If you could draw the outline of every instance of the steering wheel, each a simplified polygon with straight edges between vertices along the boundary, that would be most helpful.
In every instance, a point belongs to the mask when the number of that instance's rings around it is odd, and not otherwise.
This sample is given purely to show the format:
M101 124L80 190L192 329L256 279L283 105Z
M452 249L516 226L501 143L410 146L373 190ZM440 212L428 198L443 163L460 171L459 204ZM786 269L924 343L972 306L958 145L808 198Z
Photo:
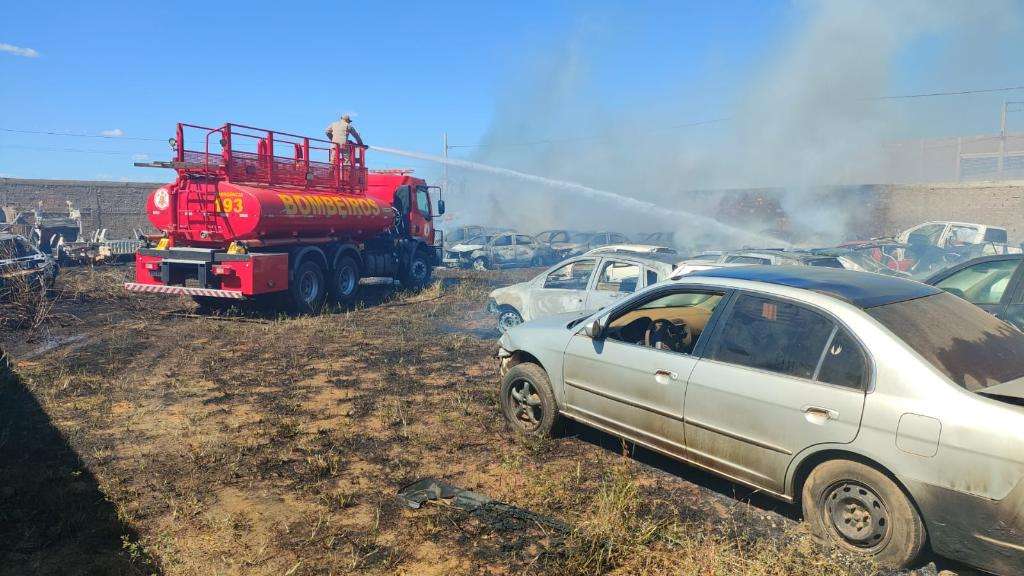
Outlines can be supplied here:
M651 323L646 332L644 340L645 345L656 349L669 350L678 352L684 350L690 335L688 327L684 324L676 324L671 321L663 319L659 319Z

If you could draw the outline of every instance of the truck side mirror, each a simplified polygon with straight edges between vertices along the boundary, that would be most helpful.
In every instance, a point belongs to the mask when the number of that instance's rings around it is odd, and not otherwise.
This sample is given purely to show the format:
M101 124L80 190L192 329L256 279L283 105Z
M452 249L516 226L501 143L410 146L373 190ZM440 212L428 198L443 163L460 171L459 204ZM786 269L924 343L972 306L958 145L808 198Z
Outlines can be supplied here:
M444 215L446 210L445 205L445 203L443 199L439 199L437 205L438 212L437 215Z

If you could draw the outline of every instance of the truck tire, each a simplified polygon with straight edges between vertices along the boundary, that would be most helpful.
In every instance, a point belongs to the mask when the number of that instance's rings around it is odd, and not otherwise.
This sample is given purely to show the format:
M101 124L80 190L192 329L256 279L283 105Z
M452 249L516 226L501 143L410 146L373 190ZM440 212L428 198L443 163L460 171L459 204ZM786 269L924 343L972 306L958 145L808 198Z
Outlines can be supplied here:
M293 310L300 313L314 312L321 309L327 297L327 285L323 268L319 263L312 259L308 259L300 263L292 276L288 291L290 303Z
M847 551L871 557L877 563L888 567L901 568L908 566L918 557L926 543L926 531L922 520L915 507L897 484L879 470L859 462L847 460L831 460L818 465L807 478L802 490L802 505L804 518L809 524L813 534Z
M543 368L536 364L525 362L513 366L502 379L500 394L500 405L507 422L516 432L535 437L551 437L557 435L561 428L562 418L559 413L556 399L547 374Z
M423 251L417 250L413 254L408 267L404 270L399 279L403 287L407 289L419 289L424 287L430 283L432 275L432 267L429 258Z
M341 304L348 305L357 299L360 288L360 269L358 263L350 256L339 257L330 273L329 289L333 300Z

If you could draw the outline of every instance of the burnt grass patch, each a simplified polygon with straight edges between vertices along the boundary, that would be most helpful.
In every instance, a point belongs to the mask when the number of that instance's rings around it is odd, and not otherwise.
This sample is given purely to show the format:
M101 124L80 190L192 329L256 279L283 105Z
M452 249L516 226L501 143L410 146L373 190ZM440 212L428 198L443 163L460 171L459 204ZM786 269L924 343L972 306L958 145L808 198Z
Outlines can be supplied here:
M5 332L1 344L18 359L23 400L35 402L34 421L51 429L37 452L59 463L50 467L61 481L44 484L58 502L84 492L92 505L78 507L78 521L95 529L74 532L91 545L93 532L104 544L86 550L68 532L27 531L20 540L30 555L7 556L23 563L34 553L63 549L64 566L108 562L116 568L98 573L233 574L649 574L847 575L874 572L815 545L789 513L730 485L655 458L607 436L574 426L566 437L532 441L509 434L498 410L494 340L486 337L494 322L483 311L490 287L528 278L531 271L498 272L444 271L436 284L415 294L372 286L361 304L308 316L241 312L241 322L199 315L187 300L125 295L107 284L120 282L119 270L68 269L60 276L54 308L67 316L46 325L47 333ZM514 515L470 513L440 501L409 511L394 497L399 488L430 475L565 525L564 531ZM37 573L69 573L43 567ZM82 472L68 481L63 472ZM51 347L37 354L41 340Z

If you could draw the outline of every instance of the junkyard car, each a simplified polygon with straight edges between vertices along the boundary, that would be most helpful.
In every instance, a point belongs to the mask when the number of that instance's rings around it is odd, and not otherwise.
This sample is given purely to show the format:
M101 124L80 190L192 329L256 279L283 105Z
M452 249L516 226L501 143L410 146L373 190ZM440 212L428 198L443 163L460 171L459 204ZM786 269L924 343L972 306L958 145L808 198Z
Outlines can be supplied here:
M571 239L574 234L580 234L569 230L559 229L553 230L545 230L533 236L537 242L541 251L541 255L546 264L551 264L559 261L568 256L575 246Z
M668 277L673 267L673 258L643 257L638 254L621 253L596 254L573 258L556 265L529 281L497 289L489 293L488 310L497 316L498 329L502 332L526 320L567 312L598 309L642 288L656 283Z
M4 233L0 233L0 296L6 294L12 289L19 287L36 288L51 288L57 275L58 269L53 259L42 253L38 249L22 236Z
M797 251L769 250L742 250L734 251L716 252L698 255L680 262L679 267L673 272L672 277L679 277L696 271L709 269L717 267L731 267L751 265L763 265L770 266L793 265L839 268L844 268L843 264L836 256Z
M829 268L755 266L715 269L655 285L592 315L560 315L510 328L500 339L501 409L514 430L533 435L550 435L565 416L756 488L785 501L799 503L812 531L842 548L893 566L909 566L926 545L936 552L1006 576L1024 571L1024 334L965 301L928 285L900 278Z
M450 249L451 258L455 260L460 267L470 267L480 270L515 267L542 266L543 262L538 244L532 236L510 232L505 232L489 236L481 236L470 240L463 244L457 244Z
M1008 234L1005 228L995 226L964 222L934 221L920 224L902 232L898 237L901 242L909 243L911 235L919 235L926 239L927 243L939 247L963 251L965 255L976 256L1009 253L1021 253L1021 248L1008 246ZM973 247L977 250L968 250Z
M982 257L958 264L937 273L923 282L937 287L965 299L1024 331L1024 265L1024 254L1005 254Z
M573 232L569 238L569 242L563 245L562 250L557 253L558 259L579 255L595 248L612 244L625 244L629 243L628 238L622 234L611 232Z

